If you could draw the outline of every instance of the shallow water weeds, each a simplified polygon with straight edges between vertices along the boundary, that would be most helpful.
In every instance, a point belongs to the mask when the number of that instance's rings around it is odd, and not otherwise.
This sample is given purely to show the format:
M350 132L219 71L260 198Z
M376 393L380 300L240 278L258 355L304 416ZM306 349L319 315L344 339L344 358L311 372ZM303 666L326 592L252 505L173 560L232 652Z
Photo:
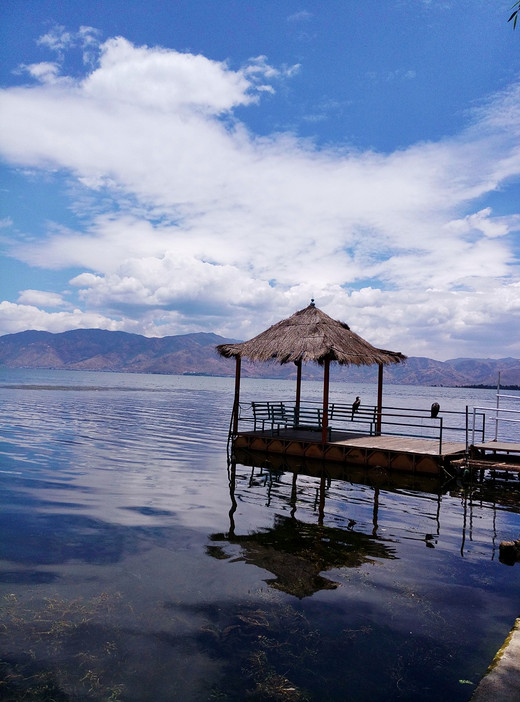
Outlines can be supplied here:
M119 702L125 686L115 677L113 664L117 651L117 644L113 641L104 641L94 635L108 615L121 605L121 593L110 594L103 592L99 596L86 600L79 598L68 600L61 597L31 598L22 600L13 594L5 595L1 606L3 649L5 653L1 661L2 675L0 691L3 700L37 700L101 699Z

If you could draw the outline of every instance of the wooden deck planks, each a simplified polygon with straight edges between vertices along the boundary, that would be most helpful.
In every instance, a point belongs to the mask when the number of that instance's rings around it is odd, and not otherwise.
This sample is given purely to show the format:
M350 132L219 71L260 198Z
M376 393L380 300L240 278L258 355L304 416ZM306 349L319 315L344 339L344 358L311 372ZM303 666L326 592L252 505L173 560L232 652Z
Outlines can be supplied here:
M439 452L439 441L435 439L429 439L409 437L383 436L376 437L366 437L358 439L351 439L334 442L343 445L348 445L406 453L430 455L449 455L453 453L458 453L465 450L465 443L461 442L443 442L441 450Z
M480 450L496 452L507 453L520 453L520 443L515 442L489 441L488 442L478 443L473 445L473 447Z

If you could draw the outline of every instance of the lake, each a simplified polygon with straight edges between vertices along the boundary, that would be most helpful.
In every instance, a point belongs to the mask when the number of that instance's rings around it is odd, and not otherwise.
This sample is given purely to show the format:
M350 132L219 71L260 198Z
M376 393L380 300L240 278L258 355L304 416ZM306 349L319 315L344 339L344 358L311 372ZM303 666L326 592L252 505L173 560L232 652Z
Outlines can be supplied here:
M249 461L228 463L226 445L234 387L230 378L0 369L0 482L1 699L148 702L222 700L294 701L467 700L519 615L520 564L506 566L497 558L500 541L520 537L519 483L485 488L358 469L328 479ZM465 406L495 406L495 391L387 385L383 404L429 408L434 400L444 409L464 411ZM243 379L242 401L293 398L293 382ZM359 385L333 381L330 400L350 402L356 395L375 403L376 385ZM303 382L302 398L319 400L321 383ZM509 427L503 439L519 435Z

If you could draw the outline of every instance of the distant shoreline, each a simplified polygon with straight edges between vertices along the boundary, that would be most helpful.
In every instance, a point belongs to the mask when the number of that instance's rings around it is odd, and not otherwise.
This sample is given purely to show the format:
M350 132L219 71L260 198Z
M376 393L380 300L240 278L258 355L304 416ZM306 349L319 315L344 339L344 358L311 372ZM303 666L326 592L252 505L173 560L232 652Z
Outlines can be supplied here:
M468 385L459 385L454 387L472 389L496 389L498 385L484 384L470 384ZM500 385L500 390L505 390L520 391L520 385Z

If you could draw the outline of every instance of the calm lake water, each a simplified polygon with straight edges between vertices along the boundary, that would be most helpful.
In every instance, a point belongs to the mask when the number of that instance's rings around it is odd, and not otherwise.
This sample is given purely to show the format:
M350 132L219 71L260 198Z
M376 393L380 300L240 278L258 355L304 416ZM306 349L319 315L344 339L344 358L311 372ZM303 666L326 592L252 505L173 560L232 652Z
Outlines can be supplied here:
M509 486L487 489L359 470L329 479L227 461L226 444L233 393L233 379L47 371L9 371L0 369L0 492L1 699L154 702L220 700L412 701L467 700L520 613L520 565L508 566L498 561L499 542L520 536L520 491ZM495 404L494 391L390 386L385 389L385 405L429 408L435 399L444 410ZM244 380L242 400L292 398L295 384L285 381ZM375 401L376 386L336 382L332 387L332 399L350 402L358 394L368 403ZM320 399L320 383L304 383L304 399Z

